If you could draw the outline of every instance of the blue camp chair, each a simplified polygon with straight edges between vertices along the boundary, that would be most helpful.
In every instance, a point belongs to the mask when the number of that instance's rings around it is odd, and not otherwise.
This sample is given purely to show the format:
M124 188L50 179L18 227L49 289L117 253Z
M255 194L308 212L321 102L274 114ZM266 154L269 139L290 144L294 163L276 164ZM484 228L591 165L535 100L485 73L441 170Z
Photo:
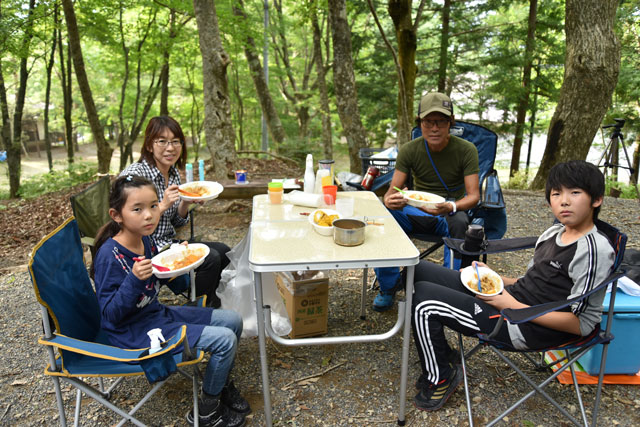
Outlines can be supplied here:
M503 237L507 228L507 219L504 199L500 188L492 188L492 183L497 183L497 172L494 168L495 159L497 151L497 134L483 126L463 121L456 121L455 125L450 129L450 133L473 143L478 150L479 166L480 201L477 207L469 211L471 223L483 225L487 239L497 240ZM373 156L382 149L369 149L360 150L363 174L369 166L377 166L382 173L374 180L371 190L380 195L384 194L392 178L395 167L395 159L378 159ZM414 238L431 243L432 244L419 255L421 259L426 257L444 245L441 235L409 234ZM412 131L412 139L422 136L420 126L415 126ZM358 184L348 183L352 187L363 190Z
M552 302L520 309L504 309L494 331L489 334L477 334L478 344L470 350L465 352L462 338L462 334L458 334L465 389L465 394L468 412L469 425L473 426L472 408L467 371L467 360L483 347L487 347L510 367L531 386L532 390L499 415L487 425L494 425L535 394L542 396L575 425L596 426L606 362L608 346L613 337L611 330L614 319L614 306L618 279L626 273L622 270L618 270L624 257L627 236L616 228L601 220L596 220L596 227L608 238L615 252L616 256L611 274L601 283L588 292L572 299ZM576 302L583 301L605 288L610 284L612 288L608 313L602 317L607 326L603 331L599 324L588 337L583 337L560 346L525 350L515 349L493 339L505 320L513 324L527 323L546 313L564 310ZM574 365L578 359L597 345L603 345L600 361L600 367L594 405L590 424L589 422L577 379ZM580 422L547 393L543 389L566 369L570 369L581 417ZM531 248L537 238L515 238L491 242L481 254L503 252ZM538 383L518 367L518 361L502 353L518 353L524 356L540 371L552 367L558 368L543 381ZM458 239L444 238L447 245L453 250L462 251L463 240ZM544 353L552 350L565 355L549 363L544 362ZM483 405L489 404L483 398Z
M67 425L60 380L65 381L77 389L75 413L75 424L79 425L82 392L91 397L123 418L122 423L129 421L140 426L145 425L132 415L164 384L167 378L158 380L147 394L128 413L109 401L112 392L127 376L146 375L151 381L149 365L169 363L177 365L177 371L193 381L194 414L198 414L198 382L201 375L197 365L203 358L203 351L190 350L186 337L186 326L162 345L163 349L149 356L148 349L123 349L110 345L106 335L100 326L100 308L83 259L83 252L77 223L73 216L38 243L30 255L29 270L36 298L40 305L43 322L44 336L37 341L46 347L49 360L44 372L53 379L61 426ZM117 378L109 388L105 390L103 378ZM84 380L94 376L98 381L97 387ZM192 373L188 374L183 368L191 365Z

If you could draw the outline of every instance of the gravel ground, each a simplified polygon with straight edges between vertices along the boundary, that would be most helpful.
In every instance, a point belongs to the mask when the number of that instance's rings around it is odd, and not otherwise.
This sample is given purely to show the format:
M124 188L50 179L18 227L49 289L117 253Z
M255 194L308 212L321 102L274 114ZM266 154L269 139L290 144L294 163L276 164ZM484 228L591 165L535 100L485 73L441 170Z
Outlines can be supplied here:
M268 342L269 365L274 425L368 425L395 424L398 403L401 333L382 343L357 344L290 348ZM0 277L0 320L4 337L0 344L3 362L0 368L0 425L52 425L58 421L52 382L42 373L47 354L35 343L41 334L40 319L28 274L24 271L13 271ZM395 310L381 314L369 310L366 321L358 317L361 271L332 271L330 286L329 332L333 335L378 333L390 329L397 315ZM471 393L475 403L475 423L482 424L508 406L513 397L527 391L527 385L504 369L504 365L487 351L483 350L471 360L469 368ZM234 245L243 237L250 217L250 204L246 201L216 201L203 207L196 220L197 230L206 239L217 239ZM150 425L175 426L187 425L183 417L190 407L190 382L175 375L138 413L139 418ZM540 234L553 220L541 193L506 191L509 225L507 237ZM234 376L237 385L250 402L253 409L246 425L264 425L264 418L257 338L247 338L240 341ZM410 354L407 424L425 426L468 424L462 386L454 393L443 409L434 413L415 411L412 404L413 384L419 373L418 359L412 343ZM640 395L637 386L606 385L599 420L599 425L640 425ZM640 230L637 201L606 198L600 218L615 224L628 234L630 247L638 247ZM535 396L507 419L506 425L566 425L557 411ZM149 388L144 377L129 380L113 394L112 402L130 408ZM113 426L119 419L90 399L84 399L82 409L84 425ZM512 275L520 274L532 252L527 252L491 257L488 263L500 272ZM575 397L567 387L555 382L547 387L550 394L568 402L570 410L577 411ZM68 386L63 386L68 421L73 420L72 405L75 395ZM596 387L583 386L583 396L590 406ZM172 295L162 293L168 302L174 301ZM525 369L537 379L541 374ZM439 262L440 252L433 260Z

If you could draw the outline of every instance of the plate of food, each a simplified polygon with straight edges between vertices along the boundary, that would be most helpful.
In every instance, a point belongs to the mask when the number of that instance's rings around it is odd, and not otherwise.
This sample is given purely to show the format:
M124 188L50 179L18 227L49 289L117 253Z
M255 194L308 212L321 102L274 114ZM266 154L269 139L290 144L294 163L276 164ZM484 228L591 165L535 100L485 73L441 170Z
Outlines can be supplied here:
M153 273L156 277L161 279L175 277L189 272L189 271L198 267L202 264L210 249L207 245L199 243L187 244L189 245L176 244L172 245L169 249L158 254L152 258L153 269Z
M421 191L405 190L403 193L404 198L406 199L409 205L417 207L424 207L430 209L435 209L436 204L444 202L445 198L435 194Z
M504 284L502 278L495 272L489 268L480 266L477 268L480 275L482 291L481 293L478 289L478 281L475 266L468 266L461 271L461 280L464 286L474 293L479 295L488 296L493 296L502 292L504 288Z
M181 198L188 201L205 201L215 199L224 189L222 185L217 182L209 181L195 181L180 185L178 188Z
M327 236L331 236L333 233L333 221L342 217L338 211L330 209L316 209L309 214L309 221L312 225L315 231L322 235Z

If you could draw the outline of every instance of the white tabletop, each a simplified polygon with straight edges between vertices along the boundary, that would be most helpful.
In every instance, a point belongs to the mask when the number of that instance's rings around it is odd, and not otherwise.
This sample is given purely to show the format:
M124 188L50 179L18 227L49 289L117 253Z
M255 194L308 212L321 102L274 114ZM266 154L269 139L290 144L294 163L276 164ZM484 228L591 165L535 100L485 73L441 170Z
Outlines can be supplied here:
M300 214L312 212L314 208L295 206L288 202L277 205L270 204L266 194L254 196L251 229L251 243L249 257L250 268L255 272L291 271L313 269L333 269L401 266L414 265L418 263L419 252L405 233L373 192L338 192L338 198L350 197L354 198L354 217L361 219L365 216L371 219L383 219L384 225L368 225L365 230L365 240L363 244L355 247L346 247L335 244L332 236L323 236L317 233L308 221L308 217Z

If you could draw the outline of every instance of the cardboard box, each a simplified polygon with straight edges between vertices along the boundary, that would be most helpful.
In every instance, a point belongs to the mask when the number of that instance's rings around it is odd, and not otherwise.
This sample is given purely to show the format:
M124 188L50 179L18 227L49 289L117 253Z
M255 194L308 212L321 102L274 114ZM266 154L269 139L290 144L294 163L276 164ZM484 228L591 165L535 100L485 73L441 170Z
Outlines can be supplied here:
M290 272L276 274L276 285L285 305L292 327L289 338L300 338L321 335L327 333L328 313L328 275L324 272L313 271L315 272L305 272L303 276Z
M635 375L640 369L640 358L637 353L640 348L638 337L638 329L640 325L640 297L630 296L618 289L616 295L611 333L615 336L608 347L605 374L624 374ZM599 344L581 357L579 362L586 372L592 375L598 375L603 346ZM601 328L606 329L606 316L610 308L610 296L608 292L603 302L604 307Z

